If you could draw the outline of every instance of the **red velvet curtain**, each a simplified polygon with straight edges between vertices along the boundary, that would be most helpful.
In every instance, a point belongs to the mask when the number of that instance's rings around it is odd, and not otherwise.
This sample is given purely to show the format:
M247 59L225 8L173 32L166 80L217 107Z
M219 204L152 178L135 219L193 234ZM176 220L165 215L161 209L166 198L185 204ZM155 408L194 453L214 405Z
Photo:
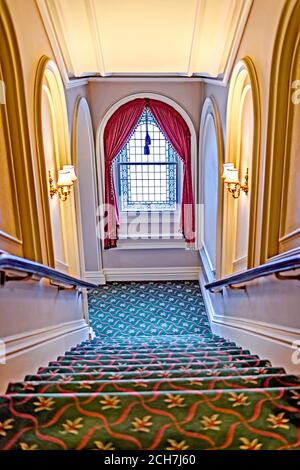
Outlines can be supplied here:
M130 135L142 113L145 106L145 99L135 99L118 108L109 120L105 128L104 135L105 170L105 212L106 224L104 229L105 233L104 246L105 249L116 247L118 235L117 230L119 223L118 208L115 191L113 178L112 165L114 160L126 143Z
M176 110L166 103L156 100L148 100L148 105L151 111L167 139L171 144L182 160L184 165L183 185L182 194L181 221L181 227L185 240L188 245L193 246L195 242L195 227L194 204L191 167L191 135L188 126L180 114Z
M109 120L105 128L104 135L105 167L105 191L106 219L104 248L108 249L116 246L118 236L117 231L119 220L117 203L114 186L112 170L112 165L114 160L126 143L145 107L148 106L166 137L182 160L184 165L183 190L182 194L181 227L185 240L188 245L193 246L195 241L195 228L194 205L191 168L191 135L188 126L180 114L173 108L167 104L157 100L147 99L136 99L120 107Z

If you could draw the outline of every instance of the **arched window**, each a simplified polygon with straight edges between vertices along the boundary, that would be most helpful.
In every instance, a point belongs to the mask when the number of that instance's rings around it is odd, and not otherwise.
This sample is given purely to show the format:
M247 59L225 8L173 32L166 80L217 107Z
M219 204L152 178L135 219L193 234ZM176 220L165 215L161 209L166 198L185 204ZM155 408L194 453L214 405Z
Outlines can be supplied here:
M182 182L180 177L181 173L180 169L181 163L178 155L164 135L161 130L149 108L145 108L130 138L119 154L115 162L116 187L118 187L120 211L176 211L177 205L181 191ZM146 145L146 136L151 137L148 141L150 145Z
M185 121L186 113L178 111L164 100L158 100L151 96L147 97L143 96L125 100L121 106L118 102L106 115L100 127L101 133L100 143L102 151L101 167L103 182L102 204L100 204L100 227L105 249L114 248L117 244L120 221L120 210L131 205L136 211L138 203L142 203L139 210L150 211L165 207L164 212L174 212L175 204L180 201L180 214L179 229L188 247L195 247L195 219L193 185L192 156L195 156L195 148L196 138L189 118ZM128 161L128 157L119 155L135 140L140 142L134 144L135 149L140 147L140 153L134 157L142 158L142 161ZM130 140L140 125L148 128L144 138ZM139 184L133 189L133 177L127 173L132 173L133 166L138 167ZM158 167L157 172L157 185L149 187L149 181L153 173L154 167ZM182 196L180 199L178 177L180 170L182 164ZM173 167L177 165L176 175L171 175L171 170L166 167ZM153 133L153 144L149 131L152 123L155 129ZM125 174L121 183L120 170L116 171L116 164ZM157 161L144 160L145 157L152 159L152 154L156 156ZM123 200L120 205L119 194L122 188ZM164 149L158 153L161 142ZM144 190L134 191L138 186ZM157 145L156 154L152 152ZM126 164L129 168L125 172ZM176 188L171 187L175 184ZM179 166L179 157L181 161ZM147 181L148 187L146 192Z

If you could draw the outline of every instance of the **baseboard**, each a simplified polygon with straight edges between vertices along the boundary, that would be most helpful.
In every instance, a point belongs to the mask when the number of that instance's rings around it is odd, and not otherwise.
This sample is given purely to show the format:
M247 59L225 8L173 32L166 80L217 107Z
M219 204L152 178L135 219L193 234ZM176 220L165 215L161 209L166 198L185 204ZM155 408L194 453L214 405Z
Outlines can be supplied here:
M198 280L200 267L172 267L168 268L162 267L164 268L110 268L104 269L104 274L107 281L153 281L176 280Z
M9 382L23 380L25 375L35 373L40 366L47 365L49 361L54 360L57 356L62 354L73 346L87 339L89 334L89 328L84 318L70 322L68 322L58 325L36 330L28 331L24 333L8 337L2 338L0 351L1 355L0 360L0 393L4 393Z
M300 330L298 329L285 327L281 325L276 325L242 318L238 318L226 315L224 316L216 314L210 294L204 287L206 280L203 272L201 270L199 280L202 293L210 323L213 333L234 341L239 345L250 350L253 353L258 354L261 358L270 360L274 366L282 366L290 373L300 373Z
M98 285L101 284L101 285L105 284L106 281L105 276L103 270L99 271L86 271L84 274L84 280Z

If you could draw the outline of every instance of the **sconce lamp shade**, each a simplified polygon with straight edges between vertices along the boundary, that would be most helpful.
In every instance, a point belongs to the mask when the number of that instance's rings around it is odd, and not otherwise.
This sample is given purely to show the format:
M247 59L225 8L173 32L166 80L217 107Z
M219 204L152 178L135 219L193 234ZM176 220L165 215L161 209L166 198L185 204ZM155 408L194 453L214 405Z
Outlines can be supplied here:
M230 184L239 184L239 182L238 169L232 168L228 168L226 172L226 174L225 183Z
M64 165L63 168L63 170L69 171L71 179L73 182L77 180L77 178L74 167L73 165Z
M58 171L58 176L57 185L58 187L71 186L73 185L73 180L72 182L70 171L68 170L63 169Z
M234 169L234 164L232 163L225 163L223 166L223 173L222 178L225 179L226 179L227 175L227 170L230 169Z

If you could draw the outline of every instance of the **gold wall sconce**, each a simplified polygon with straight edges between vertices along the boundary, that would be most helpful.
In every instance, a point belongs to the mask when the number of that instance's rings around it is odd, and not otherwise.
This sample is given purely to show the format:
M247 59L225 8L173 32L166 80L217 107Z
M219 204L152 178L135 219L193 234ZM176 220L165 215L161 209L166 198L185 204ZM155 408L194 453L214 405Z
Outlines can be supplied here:
M56 193L62 201L66 201L69 195L70 195L71 189L74 183L77 179L73 165L64 165L62 170L58 170L58 177L56 187L53 182L54 181L50 170L48 172L49 187L49 191L51 199L52 199Z
M233 163L225 163L223 166L223 173L222 177L226 185L227 189L234 199L239 198L241 190L246 194L248 194L249 188L248 182L249 178L249 173L247 168L243 184L240 183L238 172L238 169L235 168Z

